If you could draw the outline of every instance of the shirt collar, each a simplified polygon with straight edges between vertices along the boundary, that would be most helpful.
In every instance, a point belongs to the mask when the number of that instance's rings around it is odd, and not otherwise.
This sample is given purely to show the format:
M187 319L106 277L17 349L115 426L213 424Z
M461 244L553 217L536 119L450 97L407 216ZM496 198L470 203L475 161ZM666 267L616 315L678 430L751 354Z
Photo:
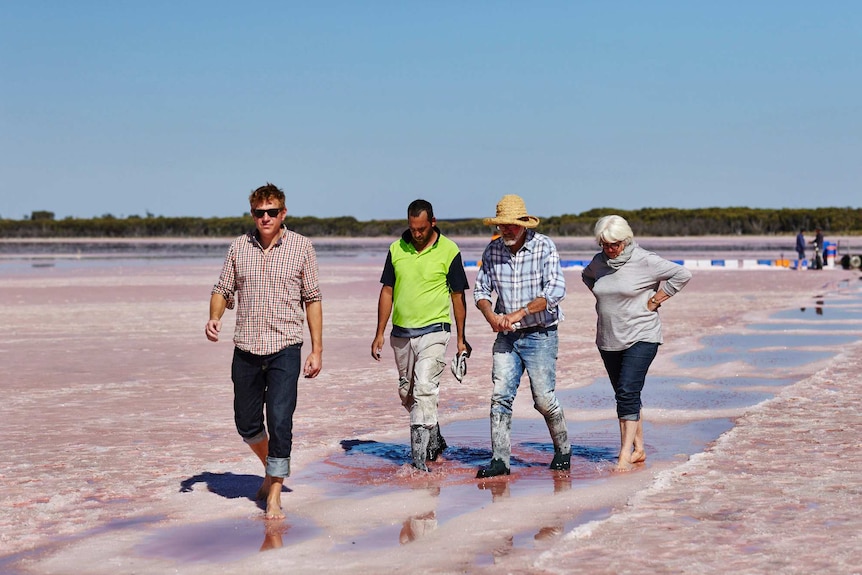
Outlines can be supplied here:
M415 249L412 240L412 234L408 228L401 236L401 240ZM437 226L433 226L433 230L436 232L437 236L434 243L427 249L433 248L437 246L442 235L439 228Z
M263 249L262 243L260 242L259 232L256 228L248 232L248 241L254 244ZM277 247L281 245L284 239L287 230L285 225L281 225L279 236L276 241L272 247Z

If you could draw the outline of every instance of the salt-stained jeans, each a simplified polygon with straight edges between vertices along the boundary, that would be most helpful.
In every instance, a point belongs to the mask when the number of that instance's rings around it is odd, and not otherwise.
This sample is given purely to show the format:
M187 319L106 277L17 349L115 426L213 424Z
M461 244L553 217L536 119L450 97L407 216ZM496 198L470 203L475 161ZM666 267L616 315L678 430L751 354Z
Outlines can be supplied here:
M234 407L236 428L247 444L252 445L267 438L267 428L269 433L266 473L273 477L286 477L290 475L290 464L293 418L297 401L297 383L301 367L301 344L295 344L271 355L259 356L235 348L232 366L232 379L234 386ZM266 430L264 426L264 409L266 416Z
M657 353L659 344L651 342L637 342L626 350L620 351L607 351L599 350L614 390L617 407L618 419L638 421L642 407L641 395L648 370Z
M446 366L445 354L451 333L447 331L439 331L412 338L390 337L390 344L394 351L399 378L399 396L403 405L410 414L411 425L422 425L429 428L438 423L437 412L440 378Z
M535 409L548 419L563 412L555 393L555 370L558 348L558 334L556 328L528 333L519 332L499 333L493 346L493 359L492 374L493 386L491 413L512 414L512 407L522 375L526 371L528 375Z

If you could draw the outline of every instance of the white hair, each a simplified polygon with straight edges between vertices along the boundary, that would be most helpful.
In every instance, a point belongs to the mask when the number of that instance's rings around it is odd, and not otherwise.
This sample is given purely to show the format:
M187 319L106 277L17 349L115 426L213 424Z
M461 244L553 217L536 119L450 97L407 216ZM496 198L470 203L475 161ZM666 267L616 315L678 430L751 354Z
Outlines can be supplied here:
M609 215L601 218L597 221L594 230L597 243L602 244L603 242L610 243L623 241L628 245L633 238L633 232L627 221L622 217L618 215Z

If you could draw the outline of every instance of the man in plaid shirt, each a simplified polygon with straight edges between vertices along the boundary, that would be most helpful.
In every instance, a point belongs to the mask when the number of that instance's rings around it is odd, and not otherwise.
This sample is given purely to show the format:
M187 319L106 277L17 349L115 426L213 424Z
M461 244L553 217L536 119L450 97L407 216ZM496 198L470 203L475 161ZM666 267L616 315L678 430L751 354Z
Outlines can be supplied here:
M558 346L557 325L564 317L559 305L565 295L565 281L556 247L551 239L532 230L539 224L539 219L528 214L523 199L515 195L505 195L498 204L496 217L483 220L486 225L496 225L501 236L489 243L484 252L474 291L476 305L497 336L493 347L491 419L492 459L489 466L478 470L477 479L510 474L512 406L524 371L528 374L535 408L544 416L556 452L549 467L554 470L569 470L571 450L564 413L555 393L555 368ZM492 308L492 290L497 292L496 305Z
M315 250L308 239L287 229L283 224L286 214L284 193L270 183L253 191L249 198L256 229L232 241L218 281L213 288L210 303L210 318L204 329L209 341L218 342L224 311L236 307L235 345L231 374L234 387L234 409L237 431L265 466L265 477L258 494L259 499L266 499L266 518L282 519L281 494L284 478L289 476L293 419L297 398L297 384L301 368L305 378L318 376L322 366L322 301ZM302 365L303 323L307 318L312 350Z

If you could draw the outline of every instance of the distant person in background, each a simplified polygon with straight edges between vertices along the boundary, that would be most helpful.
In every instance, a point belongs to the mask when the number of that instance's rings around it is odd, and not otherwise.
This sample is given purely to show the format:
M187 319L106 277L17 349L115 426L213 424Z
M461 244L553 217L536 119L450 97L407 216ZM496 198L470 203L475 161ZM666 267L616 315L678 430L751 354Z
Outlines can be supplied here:
M822 269L823 259L826 256L823 254L824 242L824 236L819 228L815 230L815 238L812 242L814 249L814 260L812 269Z
M225 309L237 306L233 359L231 375L234 388L234 412L237 431L265 466L265 477L257 498L266 500L266 518L271 519L285 518L281 508L281 493L285 476L289 476L293 433L293 417L297 401L297 385L300 369L306 378L315 378L322 368L322 301L315 250L309 240L283 226L286 213L284 193L274 185L268 184L255 190L248 198L256 229L234 239L230 246L219 279L211 293L209 320L205 326L206 337L213 342L218 341ZM307 319L312 349L302 365L303 320Z
M436 224L432 204L417 198L407 208L408 228L399 240L390 245L381 278L382 285L379 296L377 330L371 345L371 356L380 362L386 326L392 314L390 341L399 375L399 394L402 404L410 414L412 466L422 471L428 471L427 461L434 461L447 447L441 433L438 418L439 381L446 366L445 353L451 335L450 300L456 328L457 354L469 353L465 333L466 306L464 293L469 287L458 245L442 234Z
M796 250L798 257L797 270L802 270L802 264L805 258L805 253L807 245L804 235L804 230L800 229L800 230L796 238Z
M602 250L596 254L582 273L582 279L596 298L597 324L596 343L614 390L621 437L620 449L616 471L629 471L633 464L645 461L641 395L647 372L662 342L661 321L657 309L687 284L693 274L685 268L639 247L626 220L618 215L610 215L599 219L595 226L595 237Z
M569 470L571 450L563 408L555 393L558 340L557 325L564 317L560 304L566 293L566 285L555 243L548 237L533 230L541 220L528 214L523 199L516 195L505 195L497 205L496 217L484 219L485 225L496 225L501 237L491 241L484 251L474 291L476 305L497 336L493 346L492 377L493 387L490 414L492 457L489 466L478 469L477 479L510 474L512 407L524 371L529 377L534 407L544 417L554 448L554 455L550 466L551 470ZM496 301L492 308L492 294L496 290Z

